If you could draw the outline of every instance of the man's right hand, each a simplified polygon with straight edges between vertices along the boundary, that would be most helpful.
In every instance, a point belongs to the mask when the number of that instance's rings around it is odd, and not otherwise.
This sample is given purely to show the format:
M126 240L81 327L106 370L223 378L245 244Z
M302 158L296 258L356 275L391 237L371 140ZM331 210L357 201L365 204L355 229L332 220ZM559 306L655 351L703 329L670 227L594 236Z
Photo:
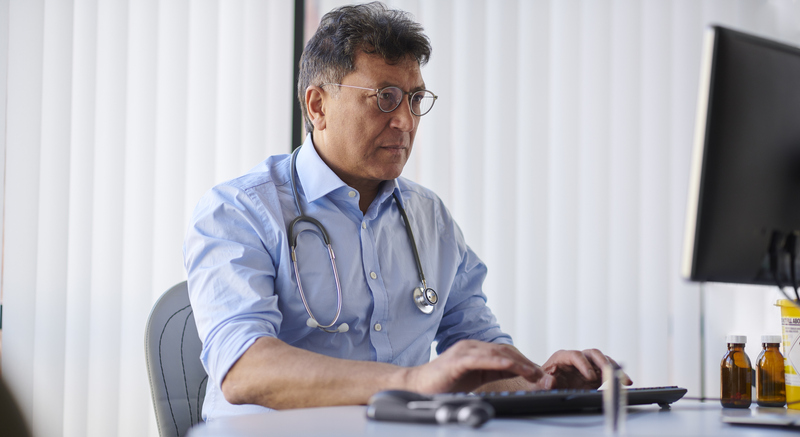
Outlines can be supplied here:
M469 392L485 384L509 378L520 377L532 383L545 383L544 379L552 378L537 365L529 360L513 346L483 342L474 340L462 340L451 347L431 362L409 369L408 381L410 390L421 393L430 394L449 392Z

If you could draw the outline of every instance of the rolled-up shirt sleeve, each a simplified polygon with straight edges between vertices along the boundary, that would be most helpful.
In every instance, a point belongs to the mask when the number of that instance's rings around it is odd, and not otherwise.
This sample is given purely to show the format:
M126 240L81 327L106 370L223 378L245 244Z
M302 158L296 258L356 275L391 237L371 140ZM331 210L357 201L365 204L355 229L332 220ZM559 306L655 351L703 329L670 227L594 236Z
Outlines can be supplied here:
M191 220L184 243L184 259L188 277L189 294L202 344L201 360L212 381L219 385L231 367L258 337L278 335L282 319L275 292L276 269L273 260L276 255L266 248L277 248L276 233L270 233L269 228L283 224L268 216L260 202L254 202L247 190L232 185L221 185L208 192L198 204Z

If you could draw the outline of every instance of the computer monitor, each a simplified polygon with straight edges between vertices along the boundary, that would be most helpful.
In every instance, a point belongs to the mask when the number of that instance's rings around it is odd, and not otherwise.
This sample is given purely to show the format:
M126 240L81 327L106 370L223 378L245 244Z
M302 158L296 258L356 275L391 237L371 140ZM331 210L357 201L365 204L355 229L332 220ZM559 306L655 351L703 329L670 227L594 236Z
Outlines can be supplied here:
M798 266L798 237L800 233L800 48L718 26L711 26L705 37L687 212L683 259L683 275L692 281L797 286Z

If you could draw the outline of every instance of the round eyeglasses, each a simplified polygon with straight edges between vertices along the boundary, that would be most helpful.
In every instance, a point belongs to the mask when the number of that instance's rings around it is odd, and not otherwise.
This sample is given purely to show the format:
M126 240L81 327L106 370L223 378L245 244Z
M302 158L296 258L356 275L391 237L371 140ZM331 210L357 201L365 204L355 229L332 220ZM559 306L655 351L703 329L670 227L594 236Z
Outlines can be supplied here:
M325 83L320 86L331 85L373 91L376 93L378 107L382 112L389 113L395 110L400 104L405 95L409 95L409 104L413 115L422 116L428 113L432 108L435 102L438 97L429 90L421 90L410 92L406 92L396 86L389 86L377 89L332 83Z

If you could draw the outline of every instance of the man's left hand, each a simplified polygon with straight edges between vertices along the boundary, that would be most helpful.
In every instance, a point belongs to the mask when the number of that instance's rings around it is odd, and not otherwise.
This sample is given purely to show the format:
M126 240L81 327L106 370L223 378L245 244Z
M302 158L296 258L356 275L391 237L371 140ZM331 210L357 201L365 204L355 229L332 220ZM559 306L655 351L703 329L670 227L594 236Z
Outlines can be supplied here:
M573 350L563 350L555 352L542 367L543 371L553 378L543 378L541 382L542 389L559 389L563 388L586 389L597 389L602 383L602 371L605 365L610 363L616 365L614 360L595 348L581 351ZM624 374L622 384L629 386L632 382L628 375Z

